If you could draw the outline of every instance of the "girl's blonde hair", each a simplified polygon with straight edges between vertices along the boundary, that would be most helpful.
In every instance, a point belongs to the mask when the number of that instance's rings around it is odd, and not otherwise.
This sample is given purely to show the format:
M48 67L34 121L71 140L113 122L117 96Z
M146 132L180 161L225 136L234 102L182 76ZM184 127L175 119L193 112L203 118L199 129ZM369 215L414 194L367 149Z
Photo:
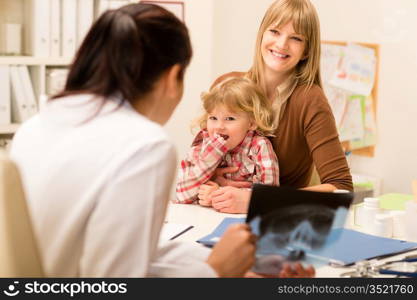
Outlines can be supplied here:
M257 131L266 136L273 136L275 129L273 122L273 116L270 102L267 99L264 94L257 85L248 78L236 77L232 77L223 81L211 88L209 92L202 93L203 109L204 107L205 113L197 120L201 129L206 129L207 125L207 117L218 105L223 105L232 112L247 112L257 126Z
M296 76L301 84L305 84L310 88L314 83L321 87L320 66L321 43L320 34L320 25L316 10L309 0L277 0L270 6L265 15L260 26L257 37L253 66L249 72L248 77L261 86L266 91L266 85L263 76L265 65L262 57L261 46L264 33L271 27L275 28L279 28L292 21L293 26L296 33L303 35L305 39L305 52L306 58L300 61L296 67Z

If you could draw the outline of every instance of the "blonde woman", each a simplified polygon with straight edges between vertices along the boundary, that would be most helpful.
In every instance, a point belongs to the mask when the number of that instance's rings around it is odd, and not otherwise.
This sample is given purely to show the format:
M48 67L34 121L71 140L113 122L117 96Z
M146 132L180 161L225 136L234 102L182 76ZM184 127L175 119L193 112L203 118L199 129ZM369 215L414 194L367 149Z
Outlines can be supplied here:
M176 203L193 203L200 198L199 204L205 206L212 206L208 196L220 186L210 180L218 167L235 167L239 169L234 174L226 174L229 179L248 182L275 185L279 185L278 161L270 141L266 136L272 136L274 129L271 105L257 85L247 78L237 77L227 79L202 95L204 113L200 120L200 131L197 135L186 158L181 161L176 192Z
M280 162L280 181L281 185L318 191L330 192L336 189L353 190L350 172L339 140L334 118L326 98L322 90L320 74L320 27L316 10L309 0L277 0L268 9L263 19L257 36L255 56L252 68L246 73L234 72L223 75L215 81L215 85L232 76L246 77L254 81L263 91L269 100L273 108L276 129L272 143ZM225 174L236 172L236 168L217 169L214 180L223 187L212 193L210 199L214 208L222 212L243 213L247 211L251 190L240 188L246 184L228 179ZM308 187L314 168L318 171L321 184Z

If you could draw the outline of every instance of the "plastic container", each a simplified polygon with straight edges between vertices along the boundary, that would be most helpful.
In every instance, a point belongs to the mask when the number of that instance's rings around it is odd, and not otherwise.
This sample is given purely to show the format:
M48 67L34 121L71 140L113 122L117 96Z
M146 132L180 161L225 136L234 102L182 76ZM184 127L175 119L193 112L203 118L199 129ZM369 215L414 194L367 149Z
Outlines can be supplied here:
M389 214L378 214L375 216L375 220L372 228L371 231L372 234L382 237L391 238L393 235L393 217Z
M413 200L405 202L405 237L407 241L417 242L417 201Z
M395 211L390 211L390 213L393 218L393 237L395 238L399 238L404 239L406 235L405 230L405 211L399 211L393 210Z

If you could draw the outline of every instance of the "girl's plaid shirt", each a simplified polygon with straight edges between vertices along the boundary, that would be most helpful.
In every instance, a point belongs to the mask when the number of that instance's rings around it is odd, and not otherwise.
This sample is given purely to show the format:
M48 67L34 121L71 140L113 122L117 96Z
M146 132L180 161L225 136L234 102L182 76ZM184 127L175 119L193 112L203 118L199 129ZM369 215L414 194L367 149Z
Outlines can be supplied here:
M175 203L192 203L198 200L198 195L199 187L211 179L218 167L239 167L238 172L231 174L226 174L227 179L272 185L279 185L279 170L277 158L269 139L261 135L255 131L249 131L243 140L240 145L229 151L225 146L226 140L219 136L210 138L207 130L201 130L194 140L190 150L185 159L181 161L178 176L176 190L176 198Z

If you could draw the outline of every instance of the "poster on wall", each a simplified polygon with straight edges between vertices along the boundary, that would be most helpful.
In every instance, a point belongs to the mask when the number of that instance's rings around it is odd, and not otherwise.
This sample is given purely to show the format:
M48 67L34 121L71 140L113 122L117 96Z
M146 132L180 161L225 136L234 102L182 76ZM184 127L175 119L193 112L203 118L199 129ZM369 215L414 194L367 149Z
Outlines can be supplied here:
M141 3L148 3L158 5L173 13L179 19L184 22L185 21L184 8L184 2L178 1L160 1L154 0L156 1L141 1Z
M321 61L321 73L323 81L323 89L333 113L338 130L340 141L349 143L349 150L367 148L375 145L377 140L377 133L375 115L375 100L373 96L373 91L375 87L377 68L377 61L376 48L352 43L325 42L322 44Z
M370 96L374 84L376 68L376 58L374 49L351 43L345 48L345 52L343 54L335 72L329 82L334 86L350 91L354 93L366 96Z

